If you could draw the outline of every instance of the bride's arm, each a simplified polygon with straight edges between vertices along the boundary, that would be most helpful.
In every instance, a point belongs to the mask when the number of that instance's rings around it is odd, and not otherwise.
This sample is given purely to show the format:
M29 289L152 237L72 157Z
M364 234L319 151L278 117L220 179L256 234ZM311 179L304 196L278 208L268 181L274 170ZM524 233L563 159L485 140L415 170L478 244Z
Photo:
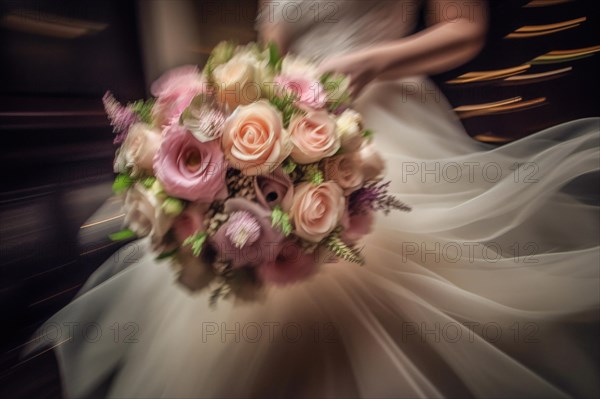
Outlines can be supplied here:
M289 41L288 36L284 28L284 24L278 19L271 15L272 9L267 3L267 0L259 0L259 15L257 19L258 37L260 43L273 43L277 45L282 54L286 54Z
M353 92L357 93L370 81L376 79L395 79L409 76L440 73L456 67L466 62L475 56L483 46L487 29L487 5L485 0L474 0L467 2L458 2L450 0L428 0L429 13L428 28L411 36L394 41L381 44L343 56L327 60L321 65L322 71L335 71L345 73L351 76Z

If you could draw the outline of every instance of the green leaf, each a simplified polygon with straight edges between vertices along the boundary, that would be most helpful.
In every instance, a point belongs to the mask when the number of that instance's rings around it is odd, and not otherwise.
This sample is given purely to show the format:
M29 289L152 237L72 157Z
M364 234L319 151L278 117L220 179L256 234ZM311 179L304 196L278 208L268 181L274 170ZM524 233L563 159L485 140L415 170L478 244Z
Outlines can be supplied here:
M285 128L287 128L292 117L296 114L302 114L305 112L294 106L297 96L293 93L287 93L282 97L278 96L274 96L269 99L270 103L274 106L281 112L282 116L282 120Z
M275 70L277 71L280 69L282 60L280 54L279 48L278 47L274 42L270 42L268 46L269 54L269 60L268 64Z
M133 179L129 176L125 174L118 174L113 182L112 189L115 194L121 194L124 192L135 183L135 180Z
M277 205L273 210L271 214L271 223L273 227L277 227L280 223L283 216L283 212L281 208Z
M108 236L110 240L115 241L120 241L136 237L135 233L129 229L126 229L115 233L113 233Z
M146 189L150 189L156 180L156 178L152 176L148 177L147 177L140 180L140 182Z
M152 108L154 105L155 101L153 98L148 100L139 100L131 104L130 105L133 112L137 113L143 123L152 124Z
M289 215L282 210L278 205L273 210L271 214L271 223L273 228L279 228L286 237L290 235L293 229L289 219Z
M290 159L288 158L284 163L282 167L283 171L287 174L291 174L295 170L298 165Z
M318 185L324 182L324 177L323 172L319 169L319 165L315 163L315 164L304 165L303 169L304 175L303 180L311 183L315 185Z
M174 249L169 251L167 251L163 252L156 257L156 260L163 260L172 257L177 253L179 249L177 248Z
M207 235L205 232L199 232L193 235L192 235L185 239L182 245L185 246L191 245L192 252L194 256L198 257L200 254L205 241L206 241Z
M362 132L362 136L367 139L372 139L374 136L374 131L368 129Z
M282 219L281 228L282 232L286 237L290 235L291 234L293 229L291 224L289 220L289 217L286 213Z
M185 203L181 200L177 198L171 197L167 197L163 202L161 206L162 210L169 216L177 216L183 211L185 207Z
M323 174L320 170L318 171L314 172L311 178L311 183L315 185L318 185L323 183L324 182L324 178Z

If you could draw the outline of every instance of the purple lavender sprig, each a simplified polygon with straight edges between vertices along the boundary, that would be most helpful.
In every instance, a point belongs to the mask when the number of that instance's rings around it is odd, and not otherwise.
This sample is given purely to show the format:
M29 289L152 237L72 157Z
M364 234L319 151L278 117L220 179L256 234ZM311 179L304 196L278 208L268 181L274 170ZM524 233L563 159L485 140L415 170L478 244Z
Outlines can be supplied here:
M405 212L410 212L412 209L407 205L397 199L392 195L388 194L389 187L391 182L389 181L384 183L376 182L368 183L360 189L352 193L349 198L349 212L351 215L364 214L370 211L382 211L387 215L393 210L397 210Z
M113 141L114 144L121 144L125 140L129 128L135 123L140 121L138 114L129 106L123 106L116 100L110 91L107 91L102 99L105 110L115 133L115 137Z

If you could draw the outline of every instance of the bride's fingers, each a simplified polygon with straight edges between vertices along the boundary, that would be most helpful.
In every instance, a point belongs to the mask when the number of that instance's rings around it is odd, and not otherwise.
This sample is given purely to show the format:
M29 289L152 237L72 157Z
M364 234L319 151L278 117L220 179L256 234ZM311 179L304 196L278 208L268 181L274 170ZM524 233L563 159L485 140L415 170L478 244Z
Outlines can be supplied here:
M317 69L319 74L323 74L331 72L339 72L337 62L334 60L330 60L326 59L319 65Z

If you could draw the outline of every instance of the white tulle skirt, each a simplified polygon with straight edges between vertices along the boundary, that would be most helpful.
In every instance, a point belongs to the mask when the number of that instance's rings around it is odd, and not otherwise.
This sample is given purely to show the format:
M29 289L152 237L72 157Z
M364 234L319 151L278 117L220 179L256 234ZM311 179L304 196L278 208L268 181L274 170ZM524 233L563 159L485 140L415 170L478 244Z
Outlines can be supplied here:
M40 330L40 338L30 350L45 344L56 347L66 394L70 397L103 396L124 398L321 397L596 397L598 368L594 352L600 302L598 185L600 154L600 119L586 119L563 124L494 150L468 138L441 95L433 95L426 80L417 79L419 90L406 90L402 82L373 84L358 101L357 108L365 115L367 126L377 132L376 144L389 162L387 176L399 198L413 207L413 212L381 216L363 248L367 266L331 262L309 280L294 285L270 288L259 301L223 300L211 309L207 291L191 294L174 283L175 274L167 264L155 261L143 239L119 251L97 270L74 301L50 319Z

